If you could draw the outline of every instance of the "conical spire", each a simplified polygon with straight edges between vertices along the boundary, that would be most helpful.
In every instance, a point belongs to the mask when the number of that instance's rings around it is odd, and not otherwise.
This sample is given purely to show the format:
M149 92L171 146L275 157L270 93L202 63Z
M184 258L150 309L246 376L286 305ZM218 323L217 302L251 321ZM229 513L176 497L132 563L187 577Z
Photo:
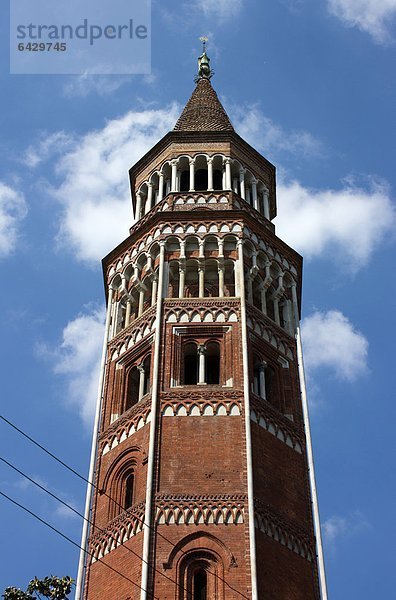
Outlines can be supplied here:
M210 60L205 51L205 44L206 38L201 38L204 43L204 47L203 54L199 57L198 62L199 71L196 79L197 85L176 124L174 130L177 131L234 131L232 124L217 95L210 82L213 72L210 67Z

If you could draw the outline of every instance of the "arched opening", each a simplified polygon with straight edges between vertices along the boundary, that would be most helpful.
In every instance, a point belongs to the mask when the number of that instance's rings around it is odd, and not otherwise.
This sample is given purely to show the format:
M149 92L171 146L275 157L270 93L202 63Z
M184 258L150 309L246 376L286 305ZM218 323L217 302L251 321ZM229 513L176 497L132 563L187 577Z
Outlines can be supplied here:
M206 348L206 383L210 385L220 385L220 345L216 342L210 342Z
M267 401L273 403L275 377L275 373L273 369L269 366L268 365L265 369L265 396Z
M193 600L207 600L207 574L205 569L200 568L195 571L193 578Z
M215 169L213 173L213 186L214 190L222 190L223 188L223 174L221 170L217 169Z
M207 169L198 169L195 173L195 190L198 191L207 191L208 187L208 173Z
M150 388L150 382L151 360L151 356L147 356L143 362L144 376L143 395L145 395L149 392Z
M125 410L127 410L133 406L138 402L139 396L139 378L140 378L138 369L135 365L129 372L128 376L127 391L125 406Z
M190 174L189 170L185 170L181 172L180 177L180 192L188 192L190 188Z
M195 343L189 343L184 346L183 361L183 385L196 385L198 381L198 362L197 347Z
M205 280L204 297L219 297L218 274L218 264L216 260L207 260L205 266Z
M124 501L123 505L125 510L129 509L133 504L134 486L134 474L133 472L129 472L126 477L125 479L124 488Z

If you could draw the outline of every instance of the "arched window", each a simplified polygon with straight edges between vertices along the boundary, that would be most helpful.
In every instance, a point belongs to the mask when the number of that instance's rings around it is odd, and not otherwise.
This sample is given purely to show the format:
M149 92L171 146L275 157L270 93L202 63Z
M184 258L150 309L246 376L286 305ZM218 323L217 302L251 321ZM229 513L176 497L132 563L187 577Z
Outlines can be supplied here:
M195 343L188 343L184 345L183 360L183 385L196 385L198 381L198 362L197 347Z
M198 191L207 191L208 187L208 173L207 169L198 169L195 173L195 190Z
M129 509L133 504L134 486L134 474L133 472L129 472L126 476L124 482L124 500L123 505L125 510Z
M206 351L206 383L210 385L220 385L220 345L216 342L211 342L207 344Z
M273 399L274 394L273 393L274 389L275 377L275 373L273 369L269 366L266 366L265 371L265 396L267 401L269 402L273 402L274 398Z
M193 578L193 600L208 600L207 595L207 575L206 570L202 568L198 568L194 573Z

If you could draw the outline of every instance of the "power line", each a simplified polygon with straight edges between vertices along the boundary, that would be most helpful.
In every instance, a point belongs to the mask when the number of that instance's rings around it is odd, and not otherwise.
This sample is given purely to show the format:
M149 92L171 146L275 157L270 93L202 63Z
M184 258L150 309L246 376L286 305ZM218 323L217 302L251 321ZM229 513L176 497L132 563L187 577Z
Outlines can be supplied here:
M118 501L113 498L105 491L79 473L33 438L26 433L9 420L0 414L0 418L15 430L27 439L60 464L79 478L90 485L113 502L124 511L124 508ZM224 583L228 588L247 600L250 598L229 584L226 580L216 573L212 571L206 571ZM174 543L161 533L149 524L145 523L146 522L135 515L136 519L167 542L174 548ZM188 554L180 549L180 552L184 555Z
M0 495L32 516L40 522L45 525L52 530L75 546L81 550L89 556L94 557L94 554L83 548L76 542L70 538L65 534L40 517L35 513L6 494L0 490ZM107 564L103 559L100 558L97 560L101 562L111 570L115 572L122 577L131 583L136 587L149 594L151 594L141 586L131 579L116 569ZM151 595L155 600L160 600L158 597Z
M72 511L77 515L88 522L93 527L97 529L102 533L106 533L106 530L97 525L91 520L86 518L85 516L72 506L53 493L44 486L39 483L4 458L0 456L0 460L19 474L43 491L59 502ZM151 568L158 573L181 589L182 591L186 591L185 588L161 571L147 561L143 559L140 555L123 543L121 545L128 551L147 564Z

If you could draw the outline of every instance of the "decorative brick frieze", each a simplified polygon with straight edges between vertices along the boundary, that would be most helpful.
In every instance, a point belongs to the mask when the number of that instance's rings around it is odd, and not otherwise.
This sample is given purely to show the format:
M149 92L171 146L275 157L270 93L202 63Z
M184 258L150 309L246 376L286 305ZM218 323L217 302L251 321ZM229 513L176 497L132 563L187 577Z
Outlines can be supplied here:
M148 311L117 335L117 337L113 339L109 345L109 350L110 360L112 361L116 360L143 340L147 340L155 332L155 309L151 308Z
M107 524L105 528L98 529L90 536L90 552L92 556L91 562L94 563L108 554L142 531L143 527L144 517L145 502L141 502L120 514Z
M311 537L308 532L303 530L294 524L268 510L266 506L260 501L255 498L255 527L260 531L305 559L312 563L315 556L314 548Z
M276 324L273 320L269 318L254 306L248 304L247 311L247 324L252 333L253 333L270 344L288 359L294 362L295 356L295 343L293 338L282 328Z
M291 422L264 400L256 398L251 398L251 411L250 416L252 421L282 442L301 455L305 447L303 436Z
M212 524L217 525L236 525L244 523L245 515L245 509L247 497L244 495L222 495L218 496L204 495L191 496L171 495L156 495L156 525L208 525Z
M131 408L104 431L99 440L99 451L101 455L105 455L124 441L133 435L137 431L143 427L151 421L151 396L147 395L146 399L135 405Z

